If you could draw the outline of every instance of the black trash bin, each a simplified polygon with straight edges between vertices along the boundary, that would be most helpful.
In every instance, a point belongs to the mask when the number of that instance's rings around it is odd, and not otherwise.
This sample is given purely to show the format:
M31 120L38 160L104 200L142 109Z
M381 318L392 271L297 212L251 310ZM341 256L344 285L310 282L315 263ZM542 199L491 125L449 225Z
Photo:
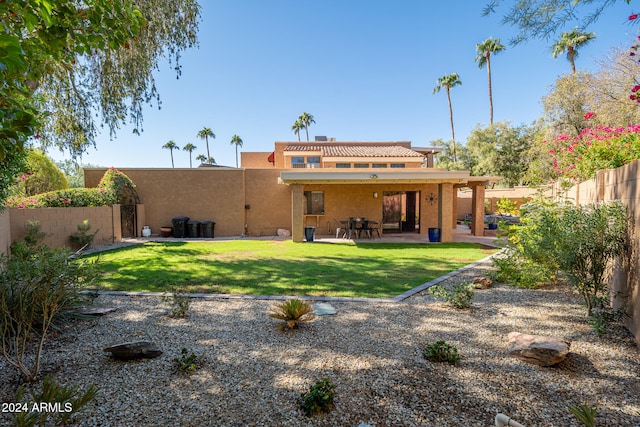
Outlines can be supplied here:
M187 222L188 228L188 233L190 238L195 238L199 237L200 222L196 221L189 221Z
M183 238L188 237L187 223L190 218L183 216L179 216L181 217L176 217L172 219L173 231L173 238Z
M315 227L313 226L305 226L305 237L307 242L312 242L314 241Z
M203 221L199 224L201 225L201 229L202 237L205 238L214 238L214 232L215 222L211 221Z

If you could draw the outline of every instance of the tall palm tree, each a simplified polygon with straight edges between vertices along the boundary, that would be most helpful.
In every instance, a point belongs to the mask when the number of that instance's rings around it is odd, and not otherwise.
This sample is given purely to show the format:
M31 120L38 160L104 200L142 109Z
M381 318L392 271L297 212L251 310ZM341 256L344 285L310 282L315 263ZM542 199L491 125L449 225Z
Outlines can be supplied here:
M578 29L575 29L570 32L564 32L560 35L560 39L552 45L552 55L555 59L562 53L566 52L567 58L571 64L572 74L576 74L575 59L578 54L577 49L587 44L596 37L594 33L587 33L578 31Z
M300 131L305 128L305 126L303 122L299 119L297 119L292 126L291 129L298 137L298 141L300 142Z
M314 116L306 112L304 112L299 116L298 120L299 120L303 123L306 133L307 143L309 139L308 129L311 123L315 123Z
M199 154L196 158L196 160L198 160L202 163L204 163L207 159L207 157L203 154Z
M163 149L169 149L171 154L172 169L173 168L174 168L173 150L176 149L178 149L178 145L172 140L171 140L162 146Z
M200 130L197 135L199 138L207 140L206 141L207 153L207 157L211 159L208 141L209 137L215 139L215 135L210 128L206 127L202 127L204 128Z
M231 146L235 144L236 158L236 167L238 167L238 147L242 147L243 142L241 138L238 135L234 134L230 142Z
M187 143L183 148L184 151L188 151L190 155L189 160L190 158L190 168L192 168L192 151L194 151L197 147L190 143Z
M434 89L432 94L438 93L442 88L446 89L450 115L450 119L452 134L453 160L455 164L457 161L454 126L452 107L450 95L450 89L454 87L462 84L459 75L456 73L452 73L438 78L437 83L438 83Z
M491 67L491 54L496 54L506 49L504 45L500 44L500 39L493 39L490 37L482 43L476 45L477 54L475 60L478 64L479 68L481 68L486 64L488 72L488 88L490 108L490 125L493 125L493 111L492 90Z

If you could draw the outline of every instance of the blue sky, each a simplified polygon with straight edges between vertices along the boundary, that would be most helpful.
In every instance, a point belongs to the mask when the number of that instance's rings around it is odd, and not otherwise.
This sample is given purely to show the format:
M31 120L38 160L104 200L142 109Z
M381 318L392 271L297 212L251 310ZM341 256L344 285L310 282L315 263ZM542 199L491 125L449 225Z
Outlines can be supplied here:
M172 139L181 147L190 142L199 147L193 154L206 154L205 142L195 136L205 125L213 130L217 137L209 142L212 155L218 164L235 166L235 149L229 142L235 133L245 141L240 151L272 151L274 141L293 141L298 139L289 128L303 111L312 114L317 122L309 128L310 140L316 135L334 137L341 141L412 141L414 146L429 146L431 140L451 138L447 99L444 91L431 94L440 76L457 72L463 83L451 91L457 142L464 142L476 124L488 125L489 115L486 68L479 69L475 61L475 45L490 37L499 38L508 49L492 57L494 121L509 121L513 124L528 124L541 115L541 100L557 77L571 70L565 57L554 60L549 51L554 40L532 40L514 47L508 44L515 30L500 23L501 15L482 17L483 0L464 0L453 2L414 0L397 1L333 0L314 1L304 0L203 0L198 49L187 51L182 58L182 75L179 80L167 63L155 74L163 105L145 108L144 133L139 136L132 134L130 126L121 129L113 141L106 132L97 139L97 147L83 156L82 162L103 166L130 167L171 167L170 152L160 147ZM589 29L597 38L580 51L576 64L579 69L595 70L594 61L614 48L629 46L636 35L636 28L627 24L627 16L637 10L620 0ZM189 154L183 151L174 151L175 167L189 167ZM54 160L65 158L62 153L51 151ZM571 26L558 31L572 30Z

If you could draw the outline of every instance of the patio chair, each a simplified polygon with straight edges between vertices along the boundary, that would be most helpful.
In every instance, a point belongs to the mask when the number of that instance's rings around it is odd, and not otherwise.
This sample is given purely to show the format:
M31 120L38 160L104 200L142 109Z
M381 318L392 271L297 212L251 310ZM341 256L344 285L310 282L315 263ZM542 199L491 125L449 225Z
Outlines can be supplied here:
M352 239L352 237L355 233L356 238L358 238L358 235L357 222L355 218L349 218L348 228L345 232L345 237L349 238L347 239Z
M336 239L340 236L341 232L343 238L346 236L347 230L341 222L335 219L333 220L335 231L336 229Z
M381 232L383 223L381 218L380 221L370 223L369 230L372 237L374 233L377 233L378 237L381 238Z

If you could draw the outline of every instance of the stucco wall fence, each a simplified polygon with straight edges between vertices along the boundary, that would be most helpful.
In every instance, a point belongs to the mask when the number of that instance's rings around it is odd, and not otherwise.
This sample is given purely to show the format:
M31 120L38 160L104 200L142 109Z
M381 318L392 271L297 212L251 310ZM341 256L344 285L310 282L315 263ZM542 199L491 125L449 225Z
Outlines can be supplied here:
M112 206L92 207L44 208L29 209L9 208L0 216L0 230L2 235L0 239L0 249L6 252L10 244L23 238L26 234L28 221L39 221L42 232L46 233L43 243L51 247L71 247L70 236L77 232L77 226L87 219L91 226L90 233L98 231L94 239L93 245L108 244L121 240L120 204Z

